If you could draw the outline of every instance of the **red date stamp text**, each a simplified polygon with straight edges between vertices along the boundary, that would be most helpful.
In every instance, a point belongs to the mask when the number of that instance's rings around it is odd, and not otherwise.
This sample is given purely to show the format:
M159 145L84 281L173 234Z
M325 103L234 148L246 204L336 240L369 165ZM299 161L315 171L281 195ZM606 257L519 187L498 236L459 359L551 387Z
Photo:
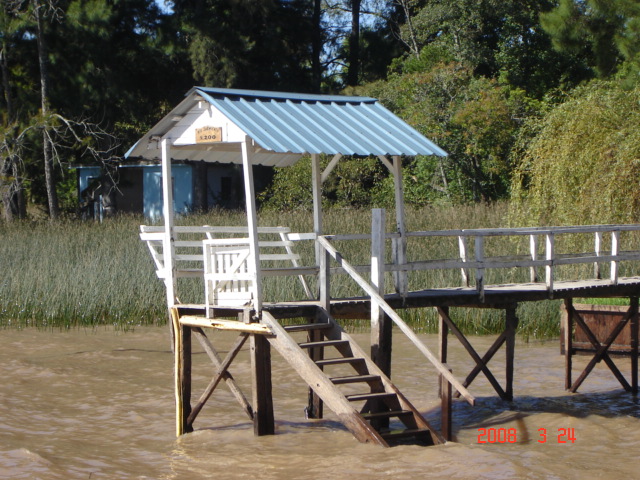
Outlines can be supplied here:
M518 433L516 428L478 428L478 443L518 443ZM549 442L561 444L566 443L575 443L576 439L575 428L560 428L548 431L546 428L539 428L537 431L538 436L537 443L543 444Z

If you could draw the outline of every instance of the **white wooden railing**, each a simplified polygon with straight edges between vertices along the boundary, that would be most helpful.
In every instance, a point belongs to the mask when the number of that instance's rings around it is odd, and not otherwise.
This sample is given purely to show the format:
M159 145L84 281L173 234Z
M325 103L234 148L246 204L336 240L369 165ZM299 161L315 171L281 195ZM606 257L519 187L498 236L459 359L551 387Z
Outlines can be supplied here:
M413 272L433 270L447 270L460 269L462 287L470 287L473 282L480 298L484 299L485 281L485 271L489 269L504 269L529 268L529 283L544 284L551 297L553 296L555 276L558 267L566 265L593 264L593 279L603 279L603 264L609 263L608 281L614 285L618 284L620 263L624 261L640 261L640 250L629 249L623 250L621 243L621 232L640 232L640 225L592 225L587 226L514 228L474 229L408 232L406 238L441 238L444 242L448 238L458 243L459 257L433 260L418 260L402 264L394 263L384 264L384 272ZM503 254L496 256L488 256L486 252L486 242L489 237L529 237L528 253L524 254ZM555 246L563 235L593 235L593 250L582 252L558 253ZM371 235L329 235L322 237L329 241L362 240L371 239L373 248L373 239L381 237L381 233L373 230ZM399 244L399 235L395 233L383 233L382 238ZM362 273L369 271L370 266L354 266L355 272ZM538 270L544 268L544 275L542 281L538 274ZM384 222L377 221L378 228L384 228ZM608 240L609 248L604 250L604 240ZM427 288L440 288L431 285ZM372 258L377 256L372 252Z
M214 272L211 267L208 272L206 266L211 259L206 257L211 254L215 246L221 247L225 244L244 245L248 252L249 247L248 228L244 226L174 226L173 231L172 253L173 278L197 278L205 280L205 304L210 288L206 281L223 281L226 274ZM304 276L317 274L318 268L314 265L305 267L300 264L299 255L294 252L293 242L315 239L315 235L311 235L291 233L288 227L258 227L258 235L261 239L258 244L259 248L260 276L297 276L308 298L314 297ZM163 226L152 226L140 225L140 239L146 243L156 267L156 276L166 282L169 277L164 246L165 230ZM226 279L230 282L238 282L238 272L229 271ZM249 269L245 276L251 271L251 277L242 280L255 283L257 275L255 271Z
M594 264L594 279L602 279L601 263L610 263L609 276L611 284L617 284L619 277L619 264L623 261L640 261L640 251L634 250L622 251L620 243L620 232L629 232L640 231L640 225L593 225L591 226L494 229L472 229L429 232L414 232L406 235L414 237L435 237L456 236L458 239L460 259L429 262L415 262L406 266L390 267L405 270L412 270L454 268L460 268L463 286L470 286L470 270L475 270L475 286L482 299L485 285L484 274L486 269L507 269L528 267L530 271L530 283L536 283L540 281L537 274L538 268L544 267L544 283L551 296L554 289L554 275L556 268L563 265ZM485 256L485 240L490 237L516 237L529 236L529 252L525 255L506 255L489 257ZM558 237L575 234L592 234L594 238L594 249L586 252L558 253L556 247ZM603 240L604 236L610 236L610 250L603 251ZM544 254L540 258L538 245L544 241ZM468 246L472 241L474 246L473 256L469 255Z
M370 241L373 249L384 249L384 241L392 241L393 261L385 264L383 253L372 253L371 259L379 264L379 276L387 272L393 273L396 292L407 293L406 275L411 272L435 270L460 270L461 286L476 289L481 301L484 297L486 269L501 269L529 268L529 283L545 286L552 298L557 268L566 265L593 264L593 279L600 279L605 275L609 283L615 285L619 280L619 264L625 261L640 261L640 251L622 243L622 232L640 232L640 225L604 225L553 227L477 229L407 232L404 239L397 233L385 233L384 220L376 219L376 215L385 215L374 210L374 227L371 234L336 235L317 236L311 233L291 233L287 227L259 227L259 234L280 235L283 240L295 242L316 240L319 249L326 250L321 245L323 239L331 243L338 241ZM247 227L179 226L174 228L176 239L174 243L174 261L177 277L202 277L204 273L202 248L203 240L234 235L247 235ZM430 238L457 243L459 256L455 258L421 260L399 263L395 253L406 246L407 239L417 240ZM159 278L165 278L163 243L164 227L142 226L140 237L146 241L156 266L156 272ZM529 237L527 253L508 254L504 252L497 256L487 254L487 240L496 237ZM563 235L592 235L593 248L584 252L558 253L556 246ZM264 271L265 275L316 275L318 271L317 261L305 266L295 263L290 266ZM368 265L354 266L353 270L359 274L368 273L372 267ZM329 274L345 273L344 267L339 264L329 270ZM420 288L441 288L437 285L425 285ZM314 296L305 284L307 296ZM543 269L545 274L539 277L538 272ZM636 235L635 240L640 244L640 239ZM608 272L603 271L608 263Z

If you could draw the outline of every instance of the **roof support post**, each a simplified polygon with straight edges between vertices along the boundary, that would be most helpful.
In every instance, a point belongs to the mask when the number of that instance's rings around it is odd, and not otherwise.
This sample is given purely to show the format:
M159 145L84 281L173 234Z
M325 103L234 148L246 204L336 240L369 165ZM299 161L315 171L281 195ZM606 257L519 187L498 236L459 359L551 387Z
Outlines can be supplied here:
M174 256L175 255L174 242L174 219L173 196L173 185L171 167L171 149L169 140L165 138L161 142L162 166L163 210L164 224L165 228L163 240L163 250L165 273L165 283L168 309L172 307L176 304L176 276Z
M252 284L253 306L256 312L260 312L262 307L262 296L261 273L259 259L259 244L257 224L257 212L255 200L255 192L253 176L253 165L252 161L253 147L251 143L251 138L246 137L241 146L242 152L243 172L245 191L246 212L247 216L249 241L250 257L249 268L254 277Z
M313 213L314 231L316 235L322 235L322 207L321 203L322 191L322 178L320 166L319 155L317 154L311 154L312 178ZM319 245L315 243L316 266L320 266L320 255L321 253Z
M399 239L393 242L393 252L396 265L404 265L406 261L407 240L405 222L404 198L402 168L401 156L393 156L393 169L397 231L400 235ZM407 271L398 271L394 273L394 279L396 292L404 296L408 290Z

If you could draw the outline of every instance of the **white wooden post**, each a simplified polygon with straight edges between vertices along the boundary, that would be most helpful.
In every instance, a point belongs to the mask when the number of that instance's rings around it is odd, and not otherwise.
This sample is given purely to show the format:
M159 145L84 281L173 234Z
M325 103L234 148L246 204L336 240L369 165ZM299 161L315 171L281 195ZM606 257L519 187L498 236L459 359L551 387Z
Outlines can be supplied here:
M371 300L371 357L376 364L388 377L391 372L392 321L386 315L380 304L372 296ZM375 291L380 297L384 298L385 287L384 283L385 261L385 247L386 217L384 209L372 209L371 251L371 284Z
M619 252L619 241L620 231L612 231L611 234L611 256L617 256ZM611 260L611 270L610 274L611 282L614 286L618 284L618 260Z
M322 222L322 207L321 203L322 199L322 182L319 158L318 154L311 154L312 178L313 213L314 231L316 235L322 235L322 231L323 227ZM320 256L322 252L316 240L315 246L316 266L320 265Z
M537 235L530 235L530 254L532 262L537 260L538 239ZM530 282L535 283L538 281L537 268L535 265L530 267Z
M602 232L595 232L595 246L594 248L596 257L601 256L602 240ZM601 275L600 266L597 260L594 264L594 275L596 279L600 279Z
M546 286L548 290L550 298L553 298L553 286L554 281L553 276L554 245L554 234L549 232L546 236L546 257L547 265L545 266L545 270Z
M385 209L372 209L371 254L371 284L379 295L384 295L384 273L385 261L384 257L385 247ZM372 298L371 305L371 313L372 327L379 322L379 314L382 312Z
M484 261L484 237L479 235L475 237L475 258L478 265L476 271L476 288L478 292L479 296L481 302L484 302L484 269L482 265Z
M319 290L319 298L321 307L326 310L326 312L330 313L330 303L331 299L330 292L330 256L327 250L319 245L319 240L324 237L318 237L316 240L319 246L319 252L320 256L319 261L319 274L318 278Z
M165 275L166 298L168 307L171 308L176 304L176 277L174 235L173 185L171 163L171 147L168 139L163 139L161 143L162 167L163 209L164 225L163 252Z
M253 275L254 279L253 284L253 306L256 312L260 312L262 307L262 293L261 274L259 258L259 242L257 224L257 213L255 199L255 194L253 177L252 160L253 149L249 136L241 143L242 155L245 195L250 254L249 265L250 271Z
M397 230L400 235L399 241L393 243L395 248L394 255L396 265L406 265L406 260L407 240L406 233L402 169L401 160L401 156L393 156L393 169L395 196L395 203ZM404 296L407 294L408 288L407 271L399 271L394 274L396 292Z
M460 258L462 262L468 262L468 254L466 241L466 237L461 234L458 238L459 250L460 254ZM463 286L467 287L470 285L469 274L469 270L463 267L461 270L462 280Z

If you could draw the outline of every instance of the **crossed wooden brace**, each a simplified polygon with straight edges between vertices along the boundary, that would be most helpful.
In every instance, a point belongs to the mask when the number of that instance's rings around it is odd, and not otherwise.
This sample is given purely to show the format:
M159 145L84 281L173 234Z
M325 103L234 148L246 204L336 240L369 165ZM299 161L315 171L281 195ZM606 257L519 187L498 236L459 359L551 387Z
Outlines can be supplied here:
M638 298L630 298L630 306L627 312L614 328L604 342L600 343L584 320L575 308L570 300L565 302L569 323L567 326L568 335L571 335L571 321L574 320L581 328L596 351L594 355L576 381L571 385L571 363L567 361L567 372L566 387L574 394L593 369L597 363L603 360L626 391L630 391L637 393L638 389L637 340L637 332ZM630 385L608 354L608 350L616 338L629 321L632 321L632 342L636 342L635 351L631 351L632 369L632 384ZM567 358L571 356L570 346L565 346Z
M514 348L515 332L519 321L515 315L515 306L511 305L505 308L507 312L505 330L501 333L482 358L451 319L447 307L436 307L440 316L441 320L446 325L441 325L441 332L445 327L451 330L476 363L476 365L467 376L463 383L464 388L469 386L481 371L482 371L502 400L512 400L513 396L513 370ZM507 359L506 378L506 387L504 390L490 370L487 365L496 353L505 342L507 350L506 355ZM455 392L456 399L460 396L460 392ZM440 360L446 362L446 358ZM441 339L441 346L444 344ZM443 356L446 357L446 351Z

